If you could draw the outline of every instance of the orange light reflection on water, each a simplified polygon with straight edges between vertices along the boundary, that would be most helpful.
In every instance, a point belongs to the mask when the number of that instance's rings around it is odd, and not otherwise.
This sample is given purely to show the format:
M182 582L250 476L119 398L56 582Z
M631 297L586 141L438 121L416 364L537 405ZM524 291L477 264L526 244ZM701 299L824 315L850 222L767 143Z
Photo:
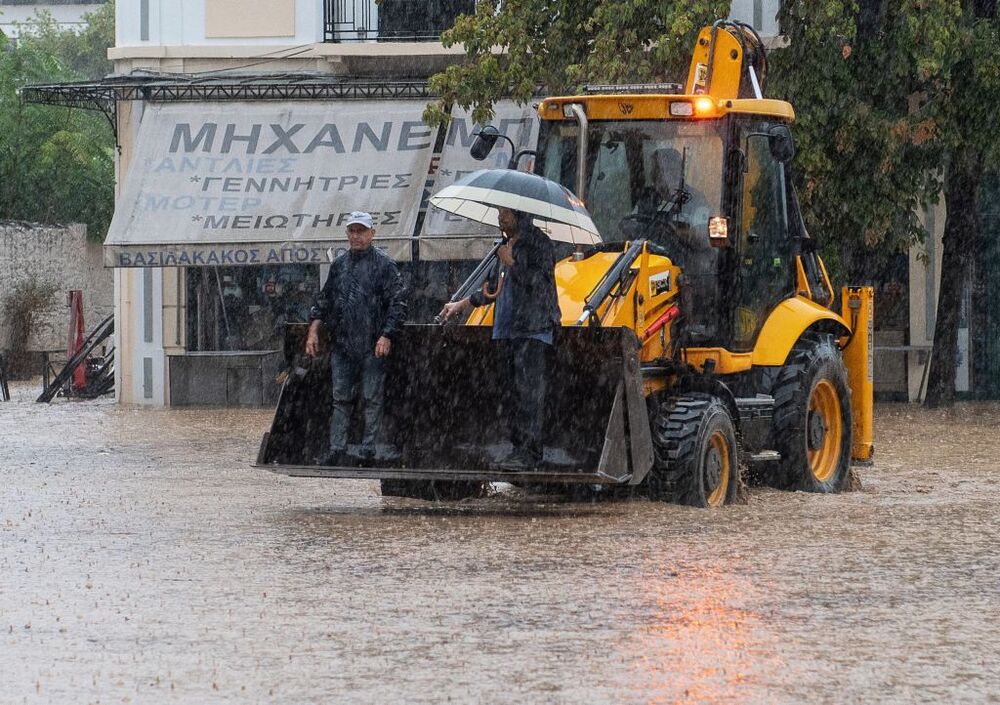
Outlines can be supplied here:
M760 590L749 580L732 573L699 566L669 569L651 566L640 587L648 593L649 611L644 629L637 634L632 668L638 691L642 692L646 702L657 705L669 703L725 703L766 701L765 686L777 678L784 661L773 646L774 638L751 605L759 602Z

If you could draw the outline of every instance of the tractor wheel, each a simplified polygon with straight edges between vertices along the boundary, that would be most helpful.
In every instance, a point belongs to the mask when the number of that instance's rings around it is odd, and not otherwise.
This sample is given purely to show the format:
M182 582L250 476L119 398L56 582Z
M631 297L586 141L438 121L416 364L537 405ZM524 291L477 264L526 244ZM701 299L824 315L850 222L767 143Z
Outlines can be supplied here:
M433 501L455 501L468 498L476 498L485 496L487 484L482 482L462 481L453 482L445 481L382 479L380 483L382 497L392 496Z
M725 404L718 398L705 394L692 394L687 396L668 398L660 402L652 418L652 434L654 449L654 465L645 482L651 498L692 506L713 508L732 503L736 499L739 488L739 447L732 418Z
M842 491L849 482L852 439L851 399L847 373L841 354L831 334L805 337L794 348L787 363L778 375L772 391L775 401L772 431L773 446L782 457L765 477L768 483L778 488L825 493Z

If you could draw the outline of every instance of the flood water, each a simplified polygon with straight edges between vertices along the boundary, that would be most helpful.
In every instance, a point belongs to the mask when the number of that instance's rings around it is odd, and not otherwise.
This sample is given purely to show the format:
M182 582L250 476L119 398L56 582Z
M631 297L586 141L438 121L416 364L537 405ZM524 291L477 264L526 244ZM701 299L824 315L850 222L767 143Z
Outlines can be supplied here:
M509 493L445 505L382 497L375 482L293 479L249 467L271 414L257 410L137 410L100 402L33 404L34 387L15 387L16 400L0 404L0 703L919 703L1000 702L1000 405L967 404L937 413L899 404L877 407L877 464L860 470L862 490L832 497L751 488L747 504L712 512L638 500L596 503L559 502Z

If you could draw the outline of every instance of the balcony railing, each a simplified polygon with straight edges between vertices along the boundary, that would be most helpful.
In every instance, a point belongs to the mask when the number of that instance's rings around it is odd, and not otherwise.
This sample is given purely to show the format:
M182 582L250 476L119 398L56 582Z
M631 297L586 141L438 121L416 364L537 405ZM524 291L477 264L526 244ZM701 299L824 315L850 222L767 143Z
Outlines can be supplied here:
M374 0L324 0L324 42L380 41L434 41L439 39L442 32L450 28L460 14L472 14L475 10L475 0L382 0L378 3Z

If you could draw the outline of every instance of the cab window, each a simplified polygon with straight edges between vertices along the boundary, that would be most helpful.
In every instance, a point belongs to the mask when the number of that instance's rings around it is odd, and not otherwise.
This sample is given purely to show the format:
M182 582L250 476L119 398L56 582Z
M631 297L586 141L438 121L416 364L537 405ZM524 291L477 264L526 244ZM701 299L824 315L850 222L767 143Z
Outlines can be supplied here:
M737 349L750 349L767 315L792 289L786 176L784 166L773 157L766 132L768 124L755 123L743 132L742 147L746 158L740 191L740 223L737 256L739 260L733 327Z

